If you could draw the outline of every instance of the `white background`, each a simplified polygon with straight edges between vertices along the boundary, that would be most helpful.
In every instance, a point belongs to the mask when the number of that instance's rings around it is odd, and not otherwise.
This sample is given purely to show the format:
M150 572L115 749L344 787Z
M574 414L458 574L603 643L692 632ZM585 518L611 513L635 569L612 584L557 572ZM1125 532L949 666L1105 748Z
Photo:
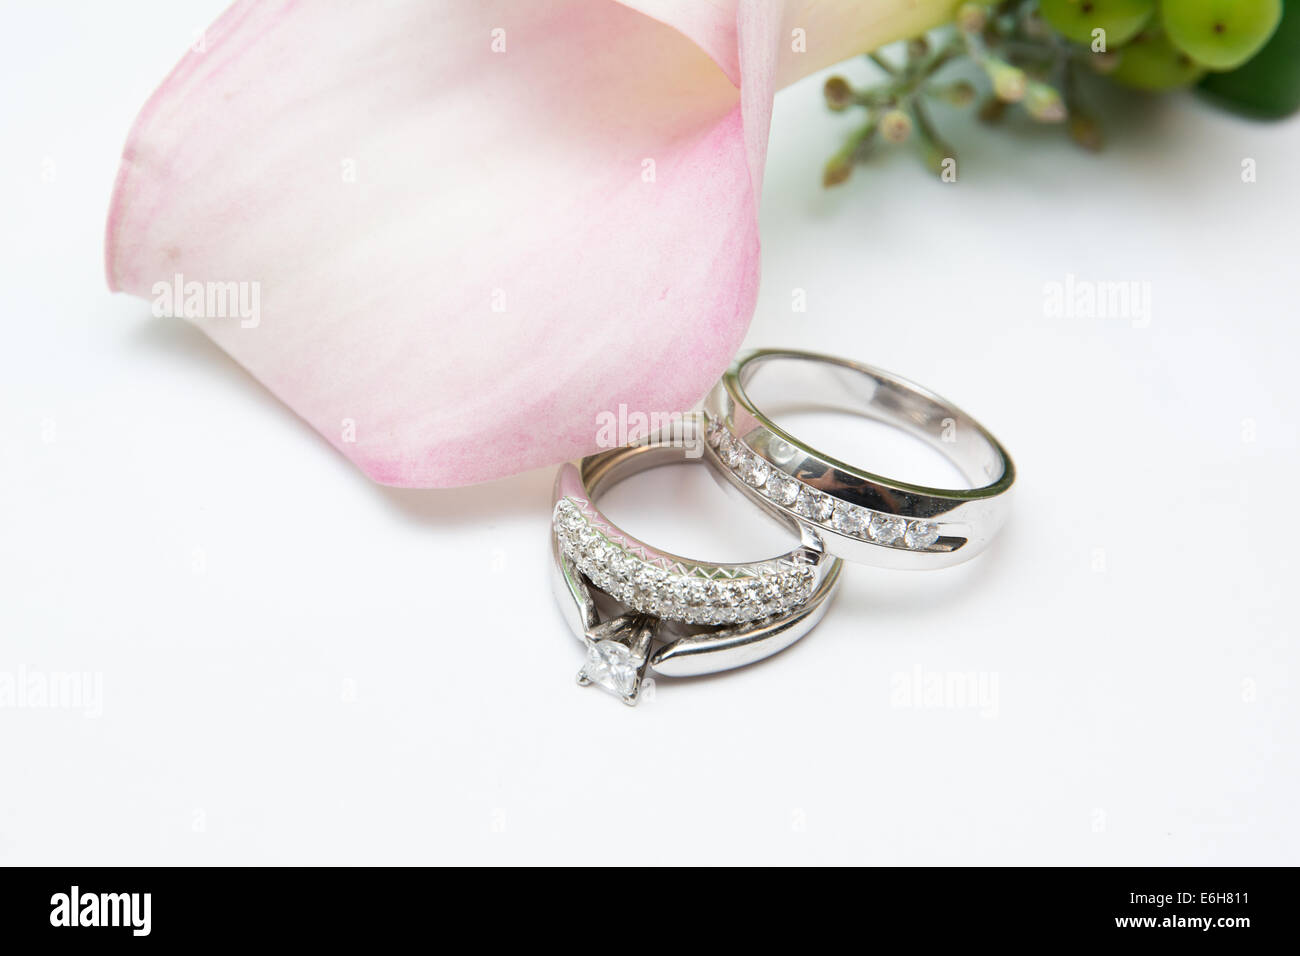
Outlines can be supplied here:
M1295 583L1297 186L1300 123L1254 126L1184 97L1118 104L1104 155L1080 154L1057 129L984 130L953 112L939 118L962 158L957 184L937 184L910 154L892 155L832 194L821 191L818 171L851 122L825 113L816 76L778 96L763 208L765 279L749 342L841 351L924 382L981 418L1011 450L1021 471L1013 520L990 552L962 568L924 574L851 567L831 614L807 640L767 663L710 679L659 682L654 699L635 709L571 682L583 656L552 603L546 549L551 471L452 492L397 491L373 485L198 332L104 289L102 224L122 143L135 111L222 2L23 5L1 65L4 343L0 372L0 674L90 672L102 680L102 711L0 707L0 860L10 863L447 862L1253 864L1298 862ZM659 545L708 557L758 557L782 537L692 468L631 481L608 500L611 515ZM1043 287L1066 276L1151 283L1152 321L1046 317ZM976 674L990 693L970 706L917 706L899 692L920 679ZM1241 182L1242 158L1258 161L1258 183ZM806 290L808 312L792 313L792 289Z

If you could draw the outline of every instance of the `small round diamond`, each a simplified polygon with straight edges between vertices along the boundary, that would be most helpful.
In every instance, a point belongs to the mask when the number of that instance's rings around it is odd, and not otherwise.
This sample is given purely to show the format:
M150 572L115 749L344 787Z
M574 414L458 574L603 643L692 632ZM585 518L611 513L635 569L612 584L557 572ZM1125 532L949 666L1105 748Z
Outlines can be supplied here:
M837 502L834 507L834 512L831 523L835 530L847 535L861 535L865 527L865 514L862 509L855 506Z
M556 506L554 521L555 525L562 533L575 530L583 524L581 517L572 503L565 499Z
M649 610L660 597L664 576L664 572L658 569L643 566L635 573L632 584L633 595L635 599L632 603L640 609Z
M798 599L795 603L801 603L803 594L811 582L811 569L795 569L782 576L781 586L784 598L788 605L793 597Z
M756 488L764 486L770 471L769 466L760 458L754 455L749 455L741 465L740 474L747 483Z
M762 602L762 593L759 578L748 578L739 582L738 586L741 597L742 604L747 605L754 605Z
M743 443L733 439L727 442L724 446L720 446L719 450L725 464L733 471L738 470L750 453Z
M819 523L824 523L830 519L834 508L834 503L831 498L809 487L804 486L799 493L796 509L803 516Z
M683 583L684 602L687 607L694 608L698 608L704 606L707 601L704 582L694 580L689 580Z
M876 513L872 515L868 531L870 538L880 544L891 545L898 541L904 534L906 529L906 519L884 514Z
M668 577L668 596L672 599L674 603L679 604L685 607L686 603L686 590L690 587L691 579L677 574L670 574Z
M776 470L772 470L768 477L764 486L764 493L770 498L778 503L787 507L793 506L799 495L799 485L796 480L787 476Z
M910 521L908 525L904 537L905 543L909 548L918 549L924 549L933 544L939 538L939 529L934 523L922 521Z
M619 549L609 562L611 575L616 579L622 582L628 582L632 580L638 567L638 563L635 558Z
M725 432L724 428L719 420L710 418L708 422L706 433L706 440L711 447L717 448Z

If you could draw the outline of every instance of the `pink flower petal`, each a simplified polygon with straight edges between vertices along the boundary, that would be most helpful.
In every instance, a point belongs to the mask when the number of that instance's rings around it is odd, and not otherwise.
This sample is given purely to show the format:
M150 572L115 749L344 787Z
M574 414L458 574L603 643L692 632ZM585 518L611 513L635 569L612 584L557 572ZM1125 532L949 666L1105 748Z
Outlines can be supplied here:
M619 408L659 413L688 408L706 391L737 349L752 313L758 280L757 200L774 86L841 53L809 37L806 60L789 50L790 22L804 15L804 4L644 0L637 11L614 3L400 0L385 5L246 1L234 4L206 33L203 51L189 53L145 106L128 139L110 213L106 250L110 286L150 299L179 274L185 281L257 283L261 322L210 316L192 320L378 482L406 486L450 486L481 481L588 453L596 444L598 413ZM865 16L847 3L808 6L809 22L841 42L826 10ZM874 7L906 9L895 21L911 33L918 5L892 1Z

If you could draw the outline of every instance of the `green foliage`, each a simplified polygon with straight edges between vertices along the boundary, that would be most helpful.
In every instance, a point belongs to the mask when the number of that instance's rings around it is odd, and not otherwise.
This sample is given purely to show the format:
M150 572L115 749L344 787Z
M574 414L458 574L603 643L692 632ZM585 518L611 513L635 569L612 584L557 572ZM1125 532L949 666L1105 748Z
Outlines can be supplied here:
M1288 116L1300 110L1300 1L1286 4L1281 22L1272 37L1260 51L1245 64L1232 71L1207 75L1200 85L1203 91L1226 107L1257 118L1274 119Z
M1082 78L1097 74L1134 89L1155 93L1191 86L1200 80L1206 93L1233 108L1258 116L1281 117L1300 110L1300 0L1293 0L1289 16L1282 0L1004 0L996 3L963 2L951 27L907 42L903 62L888 59L878 51L868 55L885 73L879 84L857 90L842 77L832 77L824 88L828 106L835 111L865 110L866 118L825 166L823 181L828 187L847 181L855 165L886 144L915 143L928 166L943 176L951 175L955 166L954 151L940 137L929 115L930 102L965 106L981 95L968 81L946 81L937 75L956 60L978 65L988 90L978 116L993 124L1014 110L1040 123L1061 123L1081 147L1096 150L1103 144L1101 124L1081 99Z

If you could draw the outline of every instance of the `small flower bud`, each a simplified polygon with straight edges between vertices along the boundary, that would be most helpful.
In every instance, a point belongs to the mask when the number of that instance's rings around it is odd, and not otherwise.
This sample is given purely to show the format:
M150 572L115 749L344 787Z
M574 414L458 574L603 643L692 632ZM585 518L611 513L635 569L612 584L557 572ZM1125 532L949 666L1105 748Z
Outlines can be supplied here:
M974 100L977 94L974 85L967 81L963 80L933 89L933 94L948 104L959 107L969 106Z
M1093 70L1100 74L1108 74L1114 71L1119 64L1120 58L1119 51L1111 50L1103 52L1097 52L1089 54L1088 63Z
M1065 120L1067 116L1066 106L1058 91L1048 84L1036 81L1030 81L1027 86L1024 98L1024 106L1029 115L1037 121L1053 123Z
M1027 78L1022 70L998 58L990 57L983 65L993 84L994 92L999 99L1005 102L1019 102L1026 94Z
M843 77L836 75L827 79L823 90L827 106L833 111L841 111L848 107L853 102L853 89Z
M852 172L852 160L844 154L836 154L825 165L823 173L823 186L827 188L841 184L849 178Z
M902 110L895 109L889 111L882 116L880 122L880 132L882 137L890 143L899 144L907 141L912 129L912 119Z
M910 59L920 59L924 57L929 53L930 47L926 36L919 36L908 40L906 47L907 54Z
M985 123L992 124L999 122L1003 117L1006 111L1007 103L995 97L991 97L983 103L978 113L978 118Z
M962 32L973 34L980 33L985 27L987 20L987 13L983 5L973 2L962 3L956 13L956 24Z
M1092 117L1076 113L1070 117L1069 126L1069 132L1072 138L1079 146L1094 152L1099 151L1103 145L1103 138L1100 126Z

